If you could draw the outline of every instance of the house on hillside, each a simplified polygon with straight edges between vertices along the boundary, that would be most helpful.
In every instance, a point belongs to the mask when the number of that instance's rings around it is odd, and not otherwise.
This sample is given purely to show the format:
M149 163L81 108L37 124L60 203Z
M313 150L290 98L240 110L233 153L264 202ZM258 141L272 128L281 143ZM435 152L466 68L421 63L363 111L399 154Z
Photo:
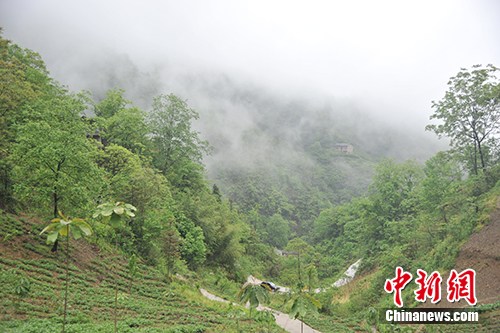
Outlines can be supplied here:
M338 143L335 145L335 149L343 153L348 154L352 154L353 152L353 146L349 144L345 143Z

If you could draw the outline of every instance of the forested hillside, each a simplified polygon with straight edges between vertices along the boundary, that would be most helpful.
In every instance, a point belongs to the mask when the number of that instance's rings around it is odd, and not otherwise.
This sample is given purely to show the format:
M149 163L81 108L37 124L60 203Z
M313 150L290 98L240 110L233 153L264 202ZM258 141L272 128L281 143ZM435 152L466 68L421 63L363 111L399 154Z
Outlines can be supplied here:
M22 319L48 332L62 320L51 312L63 313L63 331L68 318L73 330L116 330L116 315L92 317L103 310L120 308L121 331L167 332L262 331L279 332L266 312L252 315L252 309L260 303L270 303L272 307L291 314L323 332L338 331L390 331L395 328L373 319L374 310L392 305L392 296L384 291L384 281L393 276L396 265L414 272L418 269L446 273L455 267L457 254L469 237L486 226L500 196L500 84L497 77L498 69L491 65L464 69L451 79L443 99L433 102L432 124L426 129L450 140L451 150L439 152L422 163L422 155L404 161L408 151L392 155L394 150L409 148L401 129L391 130L381 127L369 130L359 121L358 113L342 105L320 106L297 100L285 101L254 89L243 92L237 88L216 90L208 109L230 101L223 110L236 106L245 111L224 117L224 113L199 112L184 98L167 92L151 97L149 109L139 107L118 84L105 92L72 92L51 77L39 54L0 37L0 206L2 218L0 282L7 284L0 326L10 332L23 332ZM250 304L250 309L212 307L198 296L199 287L206 287L233 301ZM294 291L285 295L245 283L249 275L270 279ZM359 276L349 287L331 288L348 266L361 258ZM478 306L495 320L499 298L495 295L489 300L479 299ZM78 299L67 309L68 280L71 275ZM420 306L409 287L402 295L408 307ZM244 115L249 119L241 129L231 125L233 118ZM55 302L45 289L59 289L64 283L65 293L59 291ZM93 294L106 294L109 298L87 299ZM169 309L169 301L186 310ZM494 321L478 328L497 327ZM131 288L138 282L136 299ZM225 322L228 317L235 319L238 324ZM433 330L410 326L408 330ZM164 306L169 313L157 313ZM170 327L161 322L166 317Z
M252 214L253 224L261 234L276 246L283 247L283 241L271 240L267 235L276 233L276 227L268 227L272 217L274 226L280 218L290 228L289 232L281 227L280 232L296 236L304 236L311 230L313 220L321 210L340 204L365 193L371 180L376 163L386 158L402 161L412 159L422 162L438 150L441 143L431 139L422 130L416 131L408 124L393 125L372 115L366 110L346 101L315 97L309 99L301 95L288 96L256 86L244 81L234 80L223 75L210 75L202 73L184 78L188 83L182 89L170 82L164 86L179 89L199 111L202 118L194 123L212 145L213 151L204 160L209 178L241 211ZM123 74L124 79L136 78L140 81L144 76L130 76ZM342 152L342 145L352 150ZM116 74L112 67L108 71ZM136 95L133 89L131 95Z
M50 77L39 55L2 39L2 107L2 174L1 207L9 211L21 211L36 215L43 219L56 218L59 210L72 217L90 217L98 204L109 202L126 202L138 208L134 222L116 231L97 230L104 237L111 237L119 243L126 252L142 254L151 263L161 262L164 258L166 238L171 244L170 257L182 259L192 269L205 262L226 266L231 272L236 259L245 249L239 240L249 231L238 213L230 208L228 203L210 189L205 181L201 157L210 148L191 127L191 121L199 116L184 101L173 95L161 95L155 98L151 112L147 114L125 99L121 90L111 90L103 100L95 102L88 93L75 94L67 91Z

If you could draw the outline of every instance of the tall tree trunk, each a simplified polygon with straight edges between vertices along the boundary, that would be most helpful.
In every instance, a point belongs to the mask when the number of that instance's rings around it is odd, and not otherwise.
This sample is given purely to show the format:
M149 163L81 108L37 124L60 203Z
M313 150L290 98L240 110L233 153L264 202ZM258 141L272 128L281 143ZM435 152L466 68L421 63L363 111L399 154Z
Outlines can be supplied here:
M58 203L60 199L59 195L58 194L58 182L61 168L65 161L65 158L62 158L58 163L55 172L52 168L52 170L55 174L55 179L53 190L53 191L54 211L53 209L54 218L57 218L58 214Z
M59 210L58 205L60 198L58 194L58 187L57 185L61 168L65 160L65 158L63 158L60 162L59 160L55 173L55 180L53 190L53 215L55 219L56 217L57 219ZM58 244L58 240L56 240L51 250L51 252L57 252ZM54 172L53 168L52 171ZM68 236L69 238L69 233Z
M65 272L66 276L65 287L64 304L63 323L62 333L66 332L65 331L65 328L67 312L67 300L69 281L69 241L70 237L69 232L69 225L66 226L67 230L67 237L66 258L66 263Z
M115 328L115 333L119 332L118 331L117 322L118 324L118 315L117 317L118 311L118 277L115 281L115 307L114 316L113 320ZM115 247L117 251L118 249L118 235L115 231ZM115 271L118 272L118 269L115 264Z
M58 212L58 202L59 200L57 190L57 185L54 186L53 195L53 214L54 218L57 218Z
M473 169L474 175L478 175L477 157L477 144L478 143L474 142L474 147L473 164Z
M115 293L114 314L114 332L117 333L117 303L118 289L116 285L115 286Z
M118 287L118 279L116 279L115 284L115 290L114 309L114 332L117 333L117 305ZM116 251L118 248L118 242L117 233L115 233L115 243Z
M54 204L54 210L53 212L54 218L57 218L58 214L58 204L57 185L55 185L54 188L53 196ZM57 252L58 246L58 239L56 239L56 241L54 243L52 249L51 247L51 252ZM57 177L56 178L57 180Z
M481 162L481 166L483 171L484 172L486 168L484 156L483 151L481 147L481 142L478 140L477 144L480 157Z

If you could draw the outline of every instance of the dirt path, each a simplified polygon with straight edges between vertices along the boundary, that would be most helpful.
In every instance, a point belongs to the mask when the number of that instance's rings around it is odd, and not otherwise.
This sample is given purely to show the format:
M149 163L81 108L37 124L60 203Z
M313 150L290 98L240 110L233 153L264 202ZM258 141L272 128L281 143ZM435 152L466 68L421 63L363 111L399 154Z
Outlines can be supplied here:
M319 331L315 330L306 324L304 324L299 320L291 318L289 315L280 312L267 307L260 306L256 308L259 311L270 311L274 315L277 324L288 332L293 333L302 333L300 332L309 333L322 333ZM199 288L202 295L211 300L220 302L229 303L229 301L212 294L205 289ZM303 326L303 332L301 329L302 324Z

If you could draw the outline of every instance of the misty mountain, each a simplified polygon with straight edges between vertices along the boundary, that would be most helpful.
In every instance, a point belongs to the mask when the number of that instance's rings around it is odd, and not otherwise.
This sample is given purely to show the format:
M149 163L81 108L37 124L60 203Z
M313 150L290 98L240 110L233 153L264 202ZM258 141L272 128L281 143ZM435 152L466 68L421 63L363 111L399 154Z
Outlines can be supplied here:
M344 202L355 196L362 195L369 185L374 164L384 158L425 160L438 147L423 133L411 135L412 130L403 124L396 127L377 119L347 103L323 102L274 95L257 87L239 86L225 76L215 82L201 81L189 96L206 96L204 102L195 106L201 113L200 131L214 147L214 153L205 160L210 177L231 198L247 212L258 204L262 213L269 216L278 213L300 225L305 221L310 221L324 208ZM337 144L345 143L353 147L353 153L339 152Z
M297 231L312 221L322 209L345 202L353 197L364 193L370 181L374 165L383 158L424 160L438 150L437 142L421 129L412 128L410 124L395 124L377 117L371 112L358 106L356 101L340 100L319 96L296 95L288 94L221 73L202 71L195 73L182 73L165 65L152 68L141 68L125 55L112 54L89 63L81 62L66 79L65 71L60 71L59 79L81 89L90 90L98 101L109 89L120 88L125 89L125 96L146 111L153 97L162 92L175 94L186 100L190 106L200 113L200 119L193 125L213 147L212 154L204 159L209 179L218 186L225 195L244 212L257 208L263 216L281 215L297 227ZM352 146L352 153L340 152L336 146L341 143Z

